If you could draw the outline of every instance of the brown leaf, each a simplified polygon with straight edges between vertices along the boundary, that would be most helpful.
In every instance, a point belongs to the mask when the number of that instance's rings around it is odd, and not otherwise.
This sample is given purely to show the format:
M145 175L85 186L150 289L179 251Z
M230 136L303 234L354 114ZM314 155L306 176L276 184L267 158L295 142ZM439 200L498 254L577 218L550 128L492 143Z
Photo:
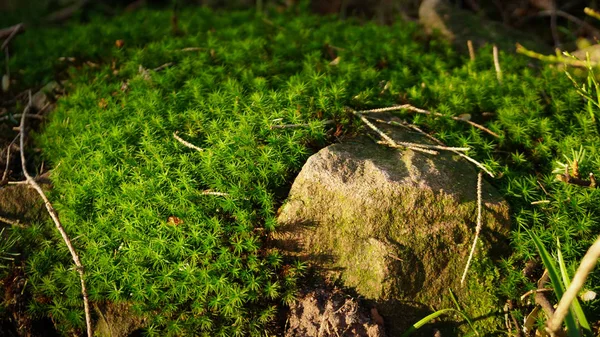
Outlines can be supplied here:
M105 98L101 98L99 102L98 101L98 105L101 109L105 109L108 105L108 103L106 99Z
M343 132L343 129L341 124L339 124L336 126L336 130L334 134L335 137L339 137Z
M125 43L124 40L120 39L115 41L115 45L117 48L121 48L123 47Z
M177 226L178 225L183 224L184 222L183 220L175 216L170 216L168 219L168 224Z

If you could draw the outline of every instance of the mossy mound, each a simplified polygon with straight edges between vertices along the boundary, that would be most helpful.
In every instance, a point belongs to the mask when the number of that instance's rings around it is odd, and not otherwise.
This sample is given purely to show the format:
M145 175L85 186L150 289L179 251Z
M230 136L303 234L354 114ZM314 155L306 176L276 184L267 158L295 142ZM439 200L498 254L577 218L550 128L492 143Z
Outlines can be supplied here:
M583 176L600 166L597 107L586 107L566 76L552 69L531 68L525 57L500 53L503 75L502 83L497 81L490 48L477 51L474 63L454 53L444 41L425 37L417 25L401 22L389 27L311 16L299 7L285 13L215 12L201 7L177 11L177 30L172 26L173 11L142 10L109 19L91 15L85 24L73 22L62 28L31 28L11 42L11 90L48 82L57 73L68 72L67 95L62 97L37 141L46 162L54 167L51 177L55 188L50 196L85 266L91 302L124 304L149 322L144 332L150 335L179 335L194 334L214 336L257 335L269 330L278 304L292 301L300 267L283 260L280 253L265 250L265 234L276 228L275 212L297 172L312 153L348 133L356 132L360 123L344 112L344 108L382 107L405 102L449 116L467 114L499 135L498 139L453 119L399 113L450 145L472 147L467 154L481 162L501 178L492 182L511 203L515 228L511 235L515 255L501 264L503 280L484 263L474 266L489 274L484 291L494 285L500 294L514 299L535 285L520 273L523 260L535 257L535 247L519 226L535 229L548 246L560 237L564 256L572 272L600 224L600 193L555 181L552 170L581 147L586 150L586 159L578 166ZM84 326L79 280L67 251L51 223L37 223L28 228L11 230L26 248L27 289L34 294L29 313L50 318L66 333L78 333ZM183 146L173 133L204 150L199 151ZM530 203L548 197L546 204ZM599 276L592 275L592 284L598 284ZM284 124L300 127L275 127Z
M310 157L294 182L288 200L281 210L278 220L281 226L273 235L277 246L315 266L317 273L334 280L339 279L343 285L356 291L360 296L377 302L391 335L399 335L419 319L420 310L406 310L406 305L427 306L434 310L453 306L448 291L452 288L463 301L466 312L473 317L484 314L473 298L485 299L492 307L501 303L490 290L473 292L469 284L482 282L485 276L475 274L464 287L460 282L476 227L477 205L477 174L464 159L448 153L433 155L387 148L366 138L329 146ZM509 230L509 206L487 182L482 189L484 236L477 254L479 260L499 259L498 252L506 249ZM415 143L426 143L427 139L395 130L389 134L394 140ZM484 320L481 324L481 333L500 327L492 320ZM496 248L496 254L491 254L490 247Z

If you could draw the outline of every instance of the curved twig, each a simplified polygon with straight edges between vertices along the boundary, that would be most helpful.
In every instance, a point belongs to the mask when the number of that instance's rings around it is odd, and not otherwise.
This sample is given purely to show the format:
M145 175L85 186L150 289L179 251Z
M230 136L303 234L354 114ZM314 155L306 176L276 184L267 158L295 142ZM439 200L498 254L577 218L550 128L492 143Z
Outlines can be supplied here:
M87 333L88 337L92 337L92 326L87 289L84 279L84 267L81 262L79 257L72 244L58 217L57 213L41 188L34 179L28 172L26 166L26 162L24 150L24 141L26 132L25 127L26 116L28 111L31 107L32 102L31 91L29 91L29 103L25 108L21 116L20 129L20 154L23 173L25 176L27 184L34 188L42 198L50 216L54 222L64 241L68 248L80 277L86 322Z

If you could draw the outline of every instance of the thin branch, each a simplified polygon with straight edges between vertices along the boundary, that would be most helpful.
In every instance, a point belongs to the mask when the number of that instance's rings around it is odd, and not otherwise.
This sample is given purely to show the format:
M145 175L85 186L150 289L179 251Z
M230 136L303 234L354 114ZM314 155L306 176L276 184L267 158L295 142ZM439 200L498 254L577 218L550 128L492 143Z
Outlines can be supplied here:
M23 228L26 227L22 224L17 220L13 220L5 218L1 216L0 217L0 222L3 222L12 226Z
M24 24L20 23L16 25L11 27L12 29L12 31L5 40L0 48L0 50L4 50L8 45L10 42L14 37L20 31Z
M545 292L536 291L534 298L536 304L540 306L545 313L547 317L552 317L554 313L554 306L550 302L546 296ZM537 283L537 289L546 289L545 286L549 280L549 274L546 268Z
M185 146L189 148L191 148L200 152L202 152L205 150L191 143L186 141L177 135L179 131L175 131L173 134L174 138L184 145Z
M218 192L210 190L205 190L201 192L203 196L204 195L222 196L230 196L230 194L223 192Z
M463 284L467 274L472 258L474 254L479 235L482 227L482 181L483 175L481 171L478 173L477 188L477 221L476 232L468 259L461 280L461 284Z
M305 124L292 124L278 125L274 125L270 126L270 129L281 129L292 128L305 127L309 127L312 125L307 123ZM321 122L323 123L321 124L326 125L331 124L335 122L332 120L326 120Z
M179 50L182 51L187 52L196 51L202 51L206 49L207 48L195 47L186 47L188 48L183 48Z
M541 289L536 289L530 290L523 294L520 298L521 301L524 301L528 296L541 292L552 292L555 290L551 288L539 288Z
M467 43L467 45L469 53L470 59L471 61L475 61L475 53L472 41L470 40L468 40Z
M443 143L438 145L421 144L417 143L405 142L395 142L404 147L411 146L424 148L436 150L441 150L455 152L463 152L471 150L469 147L449 147L444 145ZM405 127L411 129L409 126L405 125L392 121L385 121L377 118L369 117L365 117L365 118L373 120L379 123L382 123L390 125L395 125ZM423 132L420 129L418 130Z
M170 63L166 63L160 66L153 69L153 71L158 72L163 70L173 65L173 62L168 62Z
M25 29L25 25L23 23L19 23L12 26L1 29L0 30L0 39L3 38L11 36L15 31L21 31ZM4 49L4 47L1 48Z
M40 115L34 114L28 114L27 117L28 118L43 120L44 118L45 117ZM4 117L0 117L0 122L3 121L9 120L11 116L2 116ZM22 114L15 114L11 117L16 119L22 117Z
M557 16L562 17L579 25L586 28L595 38L600 38L600 31L590 24L568 13L561 10L545 10L537 13L536 12L536 16Z
M485 127L481 125L468 120L463 119L459 117L453 116L447 116L437 112L431 112L423 109L417 108L409 104L405 104L403 105L398 105L390 107L358 111L356 112L360 114L371 113L386 112L391 111L406 110L417 113L436 116L441 117L445 117L450 118L457 121L465 122L476 128L477 128L497 138L501 137L494 132Z
M397 142L399 141L395 142L400 146L395 146L391 145L390 147L398 148L411 147L423 148L424 149L439 150L455 152L459 151L467 151L471 149L467 147L449 147L437 145L422 144L409 142ZM386 142L382 141L378 142L386 145Z
M592 246L591 246L581 262L570 285L560 300L555 312L547 323L547 330L552 334L557 332L561 327L564 319L570 308L572 302L585 282L589 274L594 268L600 256L600 235Z
M494 45L493 48L493 54L494 64L498 82L501 83L502 83L502 73L499 60L499 54L498 49L496 45Z
M11 142L8 146L7 149L6 165L5 169L3 173L2 179L0 181L0 186L7 181L9 168L10 162L11 157L10 159L11 148L14 143L15 143L19 136L18 134Z
M446 145L441 141L422 130L415 125L407 123L403 124L392 121L385 121L371 117L366 118L377 120L376 121L392 125L400 126L408 128L420 133L424 135L424 136L442 146ZM491 177L494 178L494 174L490 171L482 164L474 159L461 152L457 151L449 150L470 162L485 172Z
M390 137L370 122L361 114L353 109L349 109L352 113L358 117L368 126L377 133L380 137L384 139L386 144L396 148L399 147L405 147L417 152L422 152L430 154L438 154L438 152L432 150L428 150L423 148L408 146L401 146Z
M32 103L31 91L29 91L29 102L22 113L20 125L20 154L23 173L25 175L27 183L36 190L43 200L46 207L50 215L68 248L74 262L81 281L81 288L84 305L87 333L88 337L92 337L92 325L89 304L87 289L84 279L84 267L81 262L79 257L72 244L58 217L57 213L48 199L42 189L28 172L26 166L26 160L24 151L25 127L26 116L28 111L31 107Z

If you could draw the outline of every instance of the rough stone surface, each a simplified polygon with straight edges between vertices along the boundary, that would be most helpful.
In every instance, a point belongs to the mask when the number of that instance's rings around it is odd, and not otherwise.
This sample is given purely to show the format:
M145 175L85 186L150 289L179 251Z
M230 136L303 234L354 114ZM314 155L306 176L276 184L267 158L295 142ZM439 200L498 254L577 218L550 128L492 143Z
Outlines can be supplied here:
M383 323L375 308L368 310L360 305L357 300L345 295L338 290L317 289L310 291L304 291L290 308L284 337L385 337L386 335L383 327Z
M125 303L116 304L111 303L100 305L95 305L94 308L98 318L93 329L93 335L100 337L127 337L132 335L136 331L145 327L148 321L145 318L137 316L131 309L129 304Z
M379 302L383 316L393 317L390 331L400 332L419 318L420 313L412 315L406 310L407 303L432 308L453 307L447 296L449 288L454 289L458 296L468 299L472 288L460 286L460 280L474 235L477 205L476 196L477 172L465 160L451 153L441 153L437 156L388 148L364 136L346 143L331 145L310 157L293 184L287 202L282 206L278 219L280 226L273 238L275 245L288 253L308 261L328 279L341 282L365 298ZM500 252L506 251L506 236L509 230L508 205L488 182L483 182L484 224L477 257L494 256L497 252L487 253L490 246ZM380 127L398 141L428 143L421 136L398 130ZM476 293L480 301L486 294Z

